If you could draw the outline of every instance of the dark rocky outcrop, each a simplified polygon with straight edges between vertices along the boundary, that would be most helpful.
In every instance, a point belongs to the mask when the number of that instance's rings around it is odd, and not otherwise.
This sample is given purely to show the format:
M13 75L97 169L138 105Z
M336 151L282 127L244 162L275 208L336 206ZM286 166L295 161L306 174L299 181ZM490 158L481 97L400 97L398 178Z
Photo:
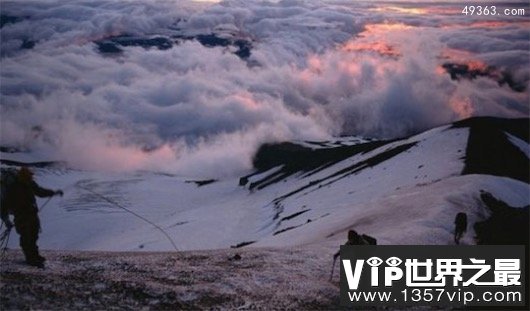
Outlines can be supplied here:
M529 206L521 207L513 207L502 201L496 198L490 193L486 192L482 192L480 197L491 213L490 217L483 221L475 223L474 227L476 235L477 244L496 245L529 245L529 219Z
M123 51L121 47L139 46L147 49L150 48L157 48L160 50L165 50L170 48L173 46L173 42L169 38L161 36L147 37L136 36L128 35L121 35L108 38L104 40L97 41L95 42L98 47L99 53L110 54L120 53Z
M526 118L518 119L508 119L489 117L476 117L453 123L455 128L468 127L470 131L466 151L465 162L465 166L462 172L463 175L472 174L483 174L507 177L530 183L530 160L524 153L509 140L507 133L512 135L528 143L530 132L530 119Z
M264 172L274 167L283 166L279 171L251 184L250 188L261 189L269 185L282 180L296 173L303 172L309 176L356 154L368 152L388 143L388 141L375 141L349 146L343 146L332 148L313 149L289 142L262 145L258 150L253 160L253 165L257 169L257 173ZM253 175L245 176L247 178Z
M516 92L524 92L526 89L526 81L517 81L511 72L504 70L500 70L492 66L478 67L474 67L467 64L453 63L444 63L442 67L450 76L452 80L460 80L462 79L473 80L479 77L487 77L497 82L499 86L507 85L511 89Z
M53 161L29 162L22 162L3 159L0 159L0 163L3 164L11 166L26 167L42 168L51 167L64 166L67 164L63 162Z
M153 36L132 35L126 34L110 37L101 40L95 41L100 53L110 55L115 54L119 54L123 52L123 47L128 47L135 46L147 49L152 48L156 48L160 50L165 50L169 49L183 41L196 40L202 45L209 48L218 47L227 47L232 46L236 48L233 53L243 60L247 59L251 56L252 43L248 40L240 39L225 38L213 33L209 34L200 34L192 36L182 35L174 35L170 37L157 35Z

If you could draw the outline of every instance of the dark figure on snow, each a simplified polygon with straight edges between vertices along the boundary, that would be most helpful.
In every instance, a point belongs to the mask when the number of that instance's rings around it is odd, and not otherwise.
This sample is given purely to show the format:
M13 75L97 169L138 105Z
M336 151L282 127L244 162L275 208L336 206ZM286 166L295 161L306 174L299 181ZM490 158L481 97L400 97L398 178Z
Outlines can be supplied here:
M455 221L455 225L454 238L455 243L458 244L463 235L466 231L467 229L467 217L466 213L460 212L456 215Z
M377 240L374 238L370 236L364 234L360 235L354 230L349 230L348 233L348 241L343 245L377 245ZM331 282L333 275L333 273L335 265L337 259L340 255L340 249L338 252L334 254L332 268L329 281L330 280Z
M364 234L360 235L354 230L349 230L348 233L348 241L343 245L376 245L378 241L374 238ZM334 255L334 260L336 260L336 258L340 256L340 250L335 254Z
M33 173L26 167L20 168L14 181L7 190L1 204L0 213L1 218L9 230L13 227L13 223L9 220L9 214L14 214L14 225L18 234L20 235L20 245L23 251L27 264L43 268L45 259L38 252L37 242L40 229L40 222L38 216L38 209L35 196L42 197L51 197L55 195L64 195L61 190L54 191L40 187L33 179Z

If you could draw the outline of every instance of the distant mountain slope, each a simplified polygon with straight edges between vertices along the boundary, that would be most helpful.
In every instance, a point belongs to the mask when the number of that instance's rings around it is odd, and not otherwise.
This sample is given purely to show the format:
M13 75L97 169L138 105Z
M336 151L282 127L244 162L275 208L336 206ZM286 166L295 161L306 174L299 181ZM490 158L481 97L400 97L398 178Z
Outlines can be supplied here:
M475 117L453 123L453 128L465 128L469 130L469 135L464 160L465 166L462 174L483 174L510 177L529 183L529 165L528 156L513 141L518 139L529 144L530 124L529 119L505 119L490 117ZM341 145L333 147L327 147L326 142L318 143L313 143L313 149L309 143L304 145L286 142L274 144L265 144L257 152L254 159L254 166L257 170L256 175L277 166L282 166L281 169L251 184L250 188L262 188L271 182L271 177L278 181L297 172L307 172L314 173L352 156L360 153L364 153L395 141L391 141L384 141L358 142L352 145ZM378 162L377 157L370 162ZM392 153L386 156L392 157Z

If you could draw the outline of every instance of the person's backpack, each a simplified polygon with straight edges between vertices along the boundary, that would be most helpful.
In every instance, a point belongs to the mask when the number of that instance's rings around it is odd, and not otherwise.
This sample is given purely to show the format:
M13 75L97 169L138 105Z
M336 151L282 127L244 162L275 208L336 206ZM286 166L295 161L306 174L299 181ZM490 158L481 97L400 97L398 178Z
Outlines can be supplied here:
M377 245L377 239L372 237L365 234L362 234L362 240L363 240L365 245Z
M0 175L0 204L4 205L6 203L6 199L9 193L12 186L16 183L17 179L17 170L13 168L1 168Z
M467 229L467 214L462 212L459 212L456 217L455 220L456 233L457 232L465 232Z

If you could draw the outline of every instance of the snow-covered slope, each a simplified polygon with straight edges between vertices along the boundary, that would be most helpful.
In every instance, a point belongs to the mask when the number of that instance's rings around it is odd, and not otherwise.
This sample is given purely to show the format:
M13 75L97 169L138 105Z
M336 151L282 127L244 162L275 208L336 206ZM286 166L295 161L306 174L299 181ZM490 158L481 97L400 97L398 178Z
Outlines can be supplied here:
M44 162L35 167L36 179L44 187L64 189L64 197L51 199L40 212L43 230L39 244L43 249L146 251L173 250L171 242L155 227L110 203L115 202L146 218L166 231L180 250L227 248L233 246L291 246L317 243L328 246L341 244L349 228L376 237L380 244L451 244L454 216L461 211L467 212L471 224L489 217L488 210L480 199L480 190L486 191L510 205L520 207L530 204L528 181L524 177L528 172L528 119L516 120L479 118L437 128L405 139L390 141L371 141L353 138L342 138L334 142L297 142L261 148L255 159L256 170L241 178L200 181L186 177L152 172L111 173L74 170L64 165ZM16 166L23 162L41 161L38 156L19 152L1 152L2 166ZM487 143L472 138L485 130L496 137ZM485 155L479 159L496 168L492 173L484 163L477 165L477 149ZM474 244L472 227L463 240L464 244ZM500 153L502 160L512 163L502 169L494 153ZM9 247L17 247L17 239L11 239ZM42 207L47 199L38 199Z

